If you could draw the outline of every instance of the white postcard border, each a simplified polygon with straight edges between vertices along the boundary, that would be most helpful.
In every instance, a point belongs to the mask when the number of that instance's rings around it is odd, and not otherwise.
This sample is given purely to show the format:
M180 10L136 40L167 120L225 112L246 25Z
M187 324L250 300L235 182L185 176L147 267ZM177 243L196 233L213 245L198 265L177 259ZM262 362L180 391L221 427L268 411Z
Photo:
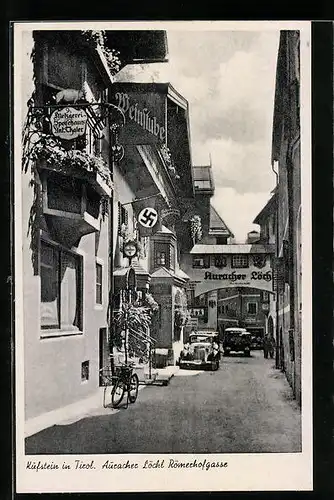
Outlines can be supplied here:
M311 23L307 21L246 21L228 22L224 21L160 22L70 22L14 23L14 125L15 149L14 153L15 267L15 345L16 361L15 365L16 385L16 489L18 493L40 492L118 492L183 491L263 491L312 490L312 457L313 451L312 434L312 315L311 236L312 232L311 207L311 68L310 60L311 44ZM20 223L22 210L21 189L21 94L20 63L22 47L20 36L24 30L73 29L130 29L200 30L273 30L284 29L301 30L301 126L302 204L303 291L302 324L302 452L290 454L258 454L152 455L108 455L24 456L24 383L23 344L22 239L22 227ZM94 460L95 470L27 470L26 465L28 460L32 460L57 464L61 467L64 462L75 464L75 460L88 462ZM137 470L101 470L101 466L107 459L120 463L129 461L140 464ZM186 469L167 468L170 459L188 462L195 460L204 466ZM154 459L165 460L166 467L162 469L141 469L146 460ZM227 462L227 467L206 469L207 462Z

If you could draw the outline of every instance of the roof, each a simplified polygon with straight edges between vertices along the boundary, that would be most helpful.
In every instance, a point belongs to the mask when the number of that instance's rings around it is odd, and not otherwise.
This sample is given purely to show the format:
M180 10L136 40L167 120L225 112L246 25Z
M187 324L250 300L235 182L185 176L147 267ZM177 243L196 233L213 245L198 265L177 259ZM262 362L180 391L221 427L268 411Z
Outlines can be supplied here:
M186 280L190 280L191 279L182 269L178 269L175 273L176 276Z
M160 233L169 234L175 235L174 234L171 230L166 227L167 226L162 225L161 230L156 233Z
M151 277L154 278L173 278L174 276L172 272L164 267L161 267L159 268L151 274Z
M275 191L271 198L270 198L266 204L258 214L253 221L254 224L260 224L263 219L267 217L271 214L274 213L275 207L276 205L277 191Z
M199 244L195 244L189 254L248 254L275 253L275 245L253 244L237 244L219 245Z
M125 276L127 273L129 269L129 267L124 267L120 268L116 268L113 272L113 276Z
M193 166L193 172L194 186L196 190L207 190L214 191L214 182L212 173L212 169L211 165L204 165L200 166Z
M135 271L136 275L142 275L149 276L149 274L148 270L144 269L135 259L132 263L132 267Z
M171 278L184 282L190 279L190 277L185 273L178 271L174 272L164 267L160 267L155 271L151 274L151 278Z
M197 330L196 332L188 334L190 335L188 336L196 336L200 335L211 336L217 336L218 334L218 332L216 331L211 331Z
M228 331L234 330L242 332L246 332L247 331L246 328L236 327L228 327L230 328L226 328L225 331L225 332Z
M210 232L220 233L220 234L229 236L234 237L233 233L231 231L218 213L215 208L211 205L210 206Z

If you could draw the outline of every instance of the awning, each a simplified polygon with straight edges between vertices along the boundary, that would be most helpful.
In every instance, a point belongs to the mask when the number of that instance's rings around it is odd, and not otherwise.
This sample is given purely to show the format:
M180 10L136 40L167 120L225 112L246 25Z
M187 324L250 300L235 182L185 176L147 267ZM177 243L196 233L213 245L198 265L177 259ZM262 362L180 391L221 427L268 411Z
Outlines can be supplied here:
M215 245L201 244L197 244L191 249L190 254L262 254L275 253L275 245L246 244Z

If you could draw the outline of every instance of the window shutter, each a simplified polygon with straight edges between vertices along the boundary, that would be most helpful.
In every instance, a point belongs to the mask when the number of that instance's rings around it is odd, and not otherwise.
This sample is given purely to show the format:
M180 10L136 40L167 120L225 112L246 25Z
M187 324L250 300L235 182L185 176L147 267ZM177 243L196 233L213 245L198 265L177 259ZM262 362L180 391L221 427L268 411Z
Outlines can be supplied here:
M277 292L278 293L282 293L284 290L284 262L283 257L278 257L280 258L275 257L274 259L273 257L273 291Z
M128 225L129 219L129 215L128 210L123 207L122 206L123 210L123 220L124 218L123 223L126 225Z

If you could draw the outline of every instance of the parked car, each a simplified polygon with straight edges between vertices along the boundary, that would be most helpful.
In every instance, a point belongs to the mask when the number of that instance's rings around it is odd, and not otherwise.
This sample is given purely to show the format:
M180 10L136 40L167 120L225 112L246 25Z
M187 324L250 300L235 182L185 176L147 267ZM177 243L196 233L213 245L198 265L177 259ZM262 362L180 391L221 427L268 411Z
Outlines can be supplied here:
M220 358L219 339L217 332L213 332L197 331L189 335L189 342L185 344L177 363L182 368L190 368L194 367L199 368L209 369L213 371L218 370Z
M259 350L263 349L263 338L260 336L258 336L252 335L251 340L251 348L254 349L259 349Z
M224 356L229 355L232 351L236 353L242 352L245 356L250 356L251 346L251 334L244 328L240 328L234 327L232 328L226 328L223 337L223 348Z

